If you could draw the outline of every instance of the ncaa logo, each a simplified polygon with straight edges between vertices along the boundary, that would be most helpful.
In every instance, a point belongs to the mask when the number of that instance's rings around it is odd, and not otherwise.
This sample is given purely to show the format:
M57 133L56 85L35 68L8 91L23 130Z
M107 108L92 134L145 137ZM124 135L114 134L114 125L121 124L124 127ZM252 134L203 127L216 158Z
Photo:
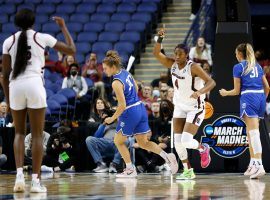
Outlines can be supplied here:
M231 115L227 115L219 118L212 123L214 124L209 124L204 127L204 135L201 140L202 143L207 143L217 155L226 158L232 158L236 157L240 155L247 149L248 145L248 138L246 132L246 126L244 122L239 118L235 116Z

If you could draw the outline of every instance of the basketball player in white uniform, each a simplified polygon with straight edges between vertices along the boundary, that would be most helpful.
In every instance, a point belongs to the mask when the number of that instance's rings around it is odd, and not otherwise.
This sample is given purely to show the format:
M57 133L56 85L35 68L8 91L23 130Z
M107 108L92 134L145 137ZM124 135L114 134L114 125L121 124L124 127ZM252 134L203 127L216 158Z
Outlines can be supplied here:
M178 179L194 179L195 175L188 161L187 149L196 149L200 151L201 161L201 167L206 168L210 163L210 147L206 144L199 144L199 142L193 138L202 122L204 118L204 102L205 94L215 87L215 81L208 75L204 71L200 65L188 60L188 49L182 44L177 45L174 52L174 59L166 56L160 52L161 48L161 44L165 34L165 30L161 29L158 33L158 40L154 47L154 55L160 62L164 66L171 69L172 80L174 88L174 95L173 100L175 108L174 109L173 119L174 139L175 147L178 155L182 162L184 167L184 171L181 175L176 177Z
M47 34L38 33L33 30L32 29L35 19L34 13L28 9L22 9L15 14L15 25L21 29L21 31L19 31L5 40L3 46L3 54L2 58L3 66L3 86L7 102L10 106L14 121L15 129L14 150L17 172L15 184L14 188L14 192L24 192L25 188L25 182L23 173L24 149L24 140L26 129L26 118L28 113L31 128L31 132L33 137L32 144L33 165L32 180L30 191L33 192L47 192L46 187L40 185L40 169L43 156L42 135L44 126L46 105L46 94L43 81L43 68L45 64L44 49L48 46L66 54L74 54L76 50L74 43L66 27L64 20L59 17L54 17L55 22L58 24L64 35L66 40L66 44L58 41L53 37Z

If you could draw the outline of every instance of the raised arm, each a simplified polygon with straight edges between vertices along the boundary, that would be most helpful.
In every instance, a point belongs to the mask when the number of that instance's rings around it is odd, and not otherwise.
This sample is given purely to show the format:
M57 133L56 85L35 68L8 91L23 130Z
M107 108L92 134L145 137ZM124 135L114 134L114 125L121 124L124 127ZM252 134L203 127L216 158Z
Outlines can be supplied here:
M58 51L63 52L61 53L72 55L76 53L76 47L72 38L66 26L64 19L60 17L55 16L53 19L58 25L60 27L65 39L66 43L65 43L58 41L57 42L53 48Z
M154 55L160 63L164 66L168 68L171 68L172 64L173 66L174 61L173 59L166 56L162 53L161 52L161 45L162 41L165 36L165 30L163 27L158 33L158 39L154 46L153 53Z

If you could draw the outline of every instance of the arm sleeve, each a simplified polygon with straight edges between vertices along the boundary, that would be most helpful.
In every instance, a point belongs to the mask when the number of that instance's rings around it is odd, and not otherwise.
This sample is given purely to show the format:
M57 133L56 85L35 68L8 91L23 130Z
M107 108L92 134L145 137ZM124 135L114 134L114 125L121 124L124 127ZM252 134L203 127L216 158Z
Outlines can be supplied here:
M55 45L57 41L57 39L52 36L48 34L42 34L42 39L44 43L45 46L48 47L53 48Z
M236 78L240 78L243 72L243 68L241 64L238 64L234 66L233 71L233 77Z
M82 86L82 91L80 91L79 95L82 96L83 96L87 93L88 89L87 83L86 82L84 78L82 77L81 76Z
M12 45L12 40L11 42L10 37L6 39L3 44L2 53L5 54L9 54L9 51L8 51L11 45Z

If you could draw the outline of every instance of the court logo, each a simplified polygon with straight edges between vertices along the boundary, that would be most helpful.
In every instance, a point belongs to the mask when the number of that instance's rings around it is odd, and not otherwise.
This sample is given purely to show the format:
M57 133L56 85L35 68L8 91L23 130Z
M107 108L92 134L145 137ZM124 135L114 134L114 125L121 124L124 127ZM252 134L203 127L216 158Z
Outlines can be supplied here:
M205 136L202 137L202 143L207 143L217 155L226 158L232 158L236 157L240 155L247 149L248 145L248 138L246 132L246 126L244 122L239 118L235 116L231 115L227 115L219 118L212 123L214 124L209 124L205 126L203 131Z

